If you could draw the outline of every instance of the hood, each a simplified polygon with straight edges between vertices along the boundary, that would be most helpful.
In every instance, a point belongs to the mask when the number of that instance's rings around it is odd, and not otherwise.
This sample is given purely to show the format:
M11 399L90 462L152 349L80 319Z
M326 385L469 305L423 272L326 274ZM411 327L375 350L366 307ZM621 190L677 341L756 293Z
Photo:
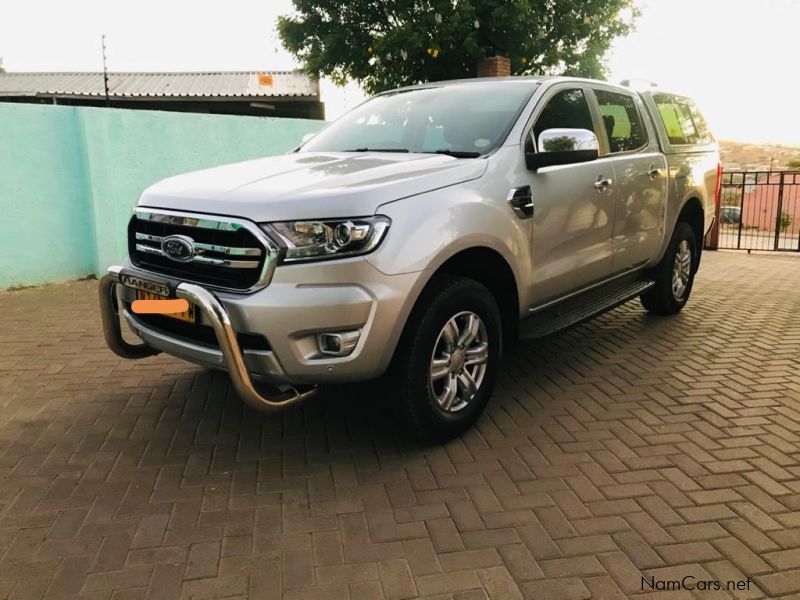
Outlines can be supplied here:
M142 206L243 217L257 222L363 216L374 214L380 204L480 177L486 169L486 159L458 159L444 155L392 153L308 153L290 154L248 161L185 174L166 179L145 190L138 204Z

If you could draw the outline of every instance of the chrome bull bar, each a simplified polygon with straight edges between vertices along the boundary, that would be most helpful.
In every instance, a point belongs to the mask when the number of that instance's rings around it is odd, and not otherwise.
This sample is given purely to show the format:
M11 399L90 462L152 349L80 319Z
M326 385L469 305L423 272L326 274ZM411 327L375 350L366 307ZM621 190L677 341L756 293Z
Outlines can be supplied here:
M246 367L241 349L237 339L237 334L224 307L214 294L199 285L183 282L175 287L175 295L197 306L202 312L207 322L211 324L234 387L238 394L248 406L261 412L273 412L284 409L316 394L318 389L314 387L302 392L291 386L290 392L273 397L266 396L256 388ZM112 266L99 281L99 296L101 315L106 343L115 354L127 359L139 359L160 353L160 351L143 343L132 344L123 339L120 321L120 309L121 303L115 286L120 285L121 266Z

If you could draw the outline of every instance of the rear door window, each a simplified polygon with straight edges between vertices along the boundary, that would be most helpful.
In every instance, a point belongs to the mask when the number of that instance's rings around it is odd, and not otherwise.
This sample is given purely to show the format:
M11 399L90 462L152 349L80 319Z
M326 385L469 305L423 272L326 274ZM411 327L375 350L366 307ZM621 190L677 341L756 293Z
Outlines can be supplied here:
M707 123L693 101L687 98L663 93L653 94L653 98L666 131L670 145L699 145L713 143L714 139L709 130Z
M608 139L611 153L627 152L644 147L648 140L641 115L632 96L625 94L596 89L595 92L603 122Z

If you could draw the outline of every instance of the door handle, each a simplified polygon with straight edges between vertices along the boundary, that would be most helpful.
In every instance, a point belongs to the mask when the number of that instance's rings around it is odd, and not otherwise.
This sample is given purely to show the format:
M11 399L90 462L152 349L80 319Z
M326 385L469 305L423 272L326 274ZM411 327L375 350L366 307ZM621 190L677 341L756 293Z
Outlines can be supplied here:
M597 180L593 185L595 189L599 192L601 192L605 190L613 184L613 180L610 178L606 178L599 176Z
M651 180L655 180L657 178L661 175L661 169L651 165L649 170L648 171L648 176Z

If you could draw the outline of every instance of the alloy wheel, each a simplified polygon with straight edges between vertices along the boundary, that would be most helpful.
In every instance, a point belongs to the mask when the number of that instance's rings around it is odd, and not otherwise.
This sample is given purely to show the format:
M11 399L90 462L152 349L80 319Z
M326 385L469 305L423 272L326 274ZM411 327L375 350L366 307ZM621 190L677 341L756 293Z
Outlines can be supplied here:
M672 291L674 299L679 302L683 300L687 290L691 274L692 258L691 249L688 240L682 240L677 249L674 262L672 277Z
M488 337L485 325L478 315L470 311L462 311L450 318L443 327L437 338L431 358L429 373L429 387L440 409L449 413L454 413L464 409L476 395L485 377L489 353Z

